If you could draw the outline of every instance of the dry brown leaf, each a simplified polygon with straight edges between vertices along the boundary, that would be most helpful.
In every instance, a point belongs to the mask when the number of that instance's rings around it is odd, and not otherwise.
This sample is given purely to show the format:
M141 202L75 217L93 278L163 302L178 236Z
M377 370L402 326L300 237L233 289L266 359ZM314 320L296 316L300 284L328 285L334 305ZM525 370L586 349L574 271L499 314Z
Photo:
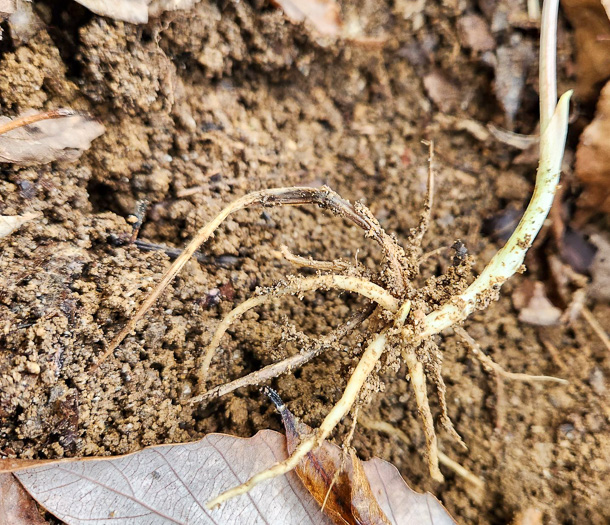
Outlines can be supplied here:
M70 114L49 120L41 120L33 124L22 126L7 132L0 134L0 162L16 163L23 165L45 164L54 161L72 161L80 157L84 150L89 148L92 140L100 136L105 130L103 125L90 117L77 114ZM6 125L13 120L8 117L0 117L0 125ZM30 115L35 115L37 112L27 112L18 117L21 118ZM56 110L61 111L69 112L69 110Z
M562 0L563 10L574 29L577 64L577 85L576 92L579 98L590 100L594 99L599 91L600 83L610 78L610 21L600 0Z
M40 515L34 500L27 493L16 479L13 474L0 474L0 524L13 525L44 525L47 523Z
M600 212L610 213L610 81L602 90L594 119L583 131L576 153L575 173L586 188L579 199L579 205L586 208L590 208Z
M9 235L16 230L29 221L39 216L39 213L25 213L27 214L12 216L0 216L0 239Z
M340 9L335 0L271 0L273 4L280 8L291 21L295 23L308 22L321 34L331 36L338 36L342 25L340 14Z
M96 14L131 23L138 24L147 23L150 17L155 17L161 15L164 11L184 10L189 9L200 0L75 0Z
M276 525L328 525L332 523L293 472L255 487L247 496L233 499L214 510L208 510L205 504L212 497L287 457L285 436L266 429L249 440L215 433L193 443L152 447L133 454L112 458L61 460L55 462L43 461L41 466L31 468L29 462L10 460L10 467L20 469L15 475L34 499L47 510L69 525L99 523L106 525L175 523L199 525L212 524L232 525L272 523ZM362 525L456 525L441 505L430 495L417 494L409 489L396 469L386 462L377 459L362 463L352 453L347 462L346 476L350 479L348 507L354 509ZM339 447L326 445L322 448L340 461ZM388 521L373 521L384 513ZM310 462L319 460L315 453L308 456ZM332 479L334 471L325 473ZM310 427L302 426L299 431Z
M364 462L357 458L354 450L350 448L345 456L339 447L325 441L322 446L307 455L295 470L300 479L321 506L325 500L324 512L338 525L455 525L454 521L436 499L428 493L424 495L416 493L409 488L393 465L377 458ZM296 418L285 406L277 394L267 387L265 391L274 403L282 417L286 432L288 453L292 452L304 437L312 433L313 429Z

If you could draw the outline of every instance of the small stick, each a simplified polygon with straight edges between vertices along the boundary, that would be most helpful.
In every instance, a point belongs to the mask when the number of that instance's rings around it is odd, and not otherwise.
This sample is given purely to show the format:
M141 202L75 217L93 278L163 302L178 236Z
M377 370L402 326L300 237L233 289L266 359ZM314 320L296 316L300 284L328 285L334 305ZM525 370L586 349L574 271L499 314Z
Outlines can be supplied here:
M280 252L283 258L289 262L298 266L309 268L321 271L337 271L339 272L348 270L351 266L349 263L340 260L334 261L325 261L315 260L310 257L305 257L294 254L290 252L286 245L282 245L280 248Z
M189 404L195 404L216 397L221 397L239 388L262 383L303 365L319 355L335 343L339 341L354 330L372 314L375 309L375 304L370 304L366 309L358 313L347 322L326 336L312 343L312 348L305 352L300 353L256 371L231 382L219 386L189 400Z
M386 422L378 420L374 420L365 415L361 414L359 417L359 423L366 428L384 433L397 438L410 447L411 441L404 431ZM441 464L452 470L457 474L480 489L484 489L485 485L484 481L439 450L438 455L440 464Z
M4 134L18 128L30 125L40 121L60 118L78 115L78 112L70 109L56 109L31 115L18 117L10 121L0 125L0 135Z
M216 330L205 352L202 363L200 379L202 386L205 381L212 359L221 339L232 323L247 311L282 295L293 294L297 295L307 291L313 291L321 288L342 290L360 294L377 303L384 309L394 313L399 309L398 300L392 296L381 287L367 280L354 276L347 276L332 274L297 278L280 287L276 287L270 292L250 298L239 305L228 314L224 318Z
M596 318L593 314L587 307L583 305L581 311L583 317L589 324L593 330L602 342L608 351L610 351L610 339L606 333L604 329Z

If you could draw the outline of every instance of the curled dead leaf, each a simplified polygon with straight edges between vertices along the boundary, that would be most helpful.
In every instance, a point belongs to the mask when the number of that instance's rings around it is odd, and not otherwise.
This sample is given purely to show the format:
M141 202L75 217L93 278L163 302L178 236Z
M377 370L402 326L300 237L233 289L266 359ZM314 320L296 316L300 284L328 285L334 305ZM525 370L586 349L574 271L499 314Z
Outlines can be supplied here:
M80 157L84 150L89 148L93 140L101 135L105 130L103 125L89 116L74 113L72 110L60 110L44 113L26 112L14 120L8 117L0 117L0 162L14 163L24 165L44 164L54 161L72 161Z
M349 447L346 452L325 440L320 447L312 451L300 462L295 471L307 489L318 503L323 506L324 512L336 525L455 525L454 521L438 501L430 494L418 494L410 489L394 466L377 458L364 462L357 458L355 451ZM282 418L286 430L287 448L289 453L293 452L303 438L310 435L314 430L294 416L286 407L275 391L265 387L264 391L274 403Z
M184 10L189 9L200 0L75 0L79 3L98 15L105 16L122 21L137 24L142 24L147 23L150 17L156 17L167 11Z
M39 213L26 213L26 214L14 216L0 216L0 239L9 235L19 228L24 224L40 215Z
M601 83L610 77L610 41L608 37L610 33L610 21L600 0L562 0L562 7L564 12L574 29L577 69L577 85L576 92L579 98L591 100L596 97Z
M584 185L585 189L579 200L579 205L585 208L589 208L610 214L610 81L602 90L598 104L595 117L582 133L576 153L575 173Z

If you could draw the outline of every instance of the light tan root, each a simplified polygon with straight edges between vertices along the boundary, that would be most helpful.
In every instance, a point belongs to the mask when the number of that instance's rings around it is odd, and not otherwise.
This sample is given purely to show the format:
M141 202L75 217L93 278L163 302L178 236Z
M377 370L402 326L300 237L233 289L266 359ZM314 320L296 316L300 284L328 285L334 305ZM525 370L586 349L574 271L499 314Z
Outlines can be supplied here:
M394 313L399 309L398 301L381 287L361 277L337 275L332 274L295 278L265 294L252 297L239 305L224 318L216 330L204 354L200 371L199 385L203 386L207 377L211 362L223 336L233 322L249 310L261 305L277 297L290 294L299 295L306 292L321 289L336 289L360 294L377 303L384 309Z
M409 438L403 431L387 422L379 420L374 420L363 414L359 415L359 422L362 426L371 430L379 431L395 437L404 443L410 446L412 444ZM484 489L485 485L483 480L474 474L439 450L438 453L439 463L444 466L450 469L458 475L480 489Z
M414 393L426 440L427 457L430 474L433 479L440 482L445 481L439 467L439 463L437 437L435 432L433 419L429 405L427 394L426 379L422 364L417 358L414 352L409 350L403 350L402 355L407 366L409 375Z
M349 380L342 396L328 414L317 431L300 443L289 458L260 473L256 474L244 483L221 494L205 505L211 509L236 496L247 493L255 486L262 482L284 474L294 469L307 453L316 448L326 439L341 420L349 411L357 399L359 392L381 357L387 341L388 328L377 335L365 350Z
M315 204L330 211L340 217L350 220L381 245L391 267L401 269L399 248L396 242L383 231L368 209L361 204L356 206L344 200L327 187L318 188L302 187L290 187L265 190L250 193L230 203L215 217L198 231L181 254L165 272L159 282L122 329L108 344L105 352L101 355L96 364L89 371L94 372L114 351L127 335L135 329L138 322L154 303L199 247L210 238L223 221L234 212L253 206L269 207L287 205Z
M589 324L593 330L602 342L608 351L610 351L610 339L602 326L590 310L586 306L582 306L581 312L583 317Z
M345 271L351 268L351 265L345 261L338 260L332 261L325 261L315 260L310 257L305 257L294 254L283 244L280 248L280 252L283 258L294 265L301 267L309 268L321 271L337 272L340 273Z
M214 398L221 397L239 388L262 383L303 365L320 354L354 330L374 312L375 305L371 304L366 309L352 317L349 321L326 336L311 342L310 349L286 359L268 366L231 382L219 386L189 400L189 404L199 403Z
M440 415L441 424L451 437L461 445L463 449L467 450L468 448L462 438L456 430L448 414L448 408L446 398L446 386L443 379L441 371L441 362L440 355L437 348L433 350L434 356L434 364L427 371L432 381L436 386L441 414Z
M539 375L532 375L521 373L515 373L507 371L484 353L477 342L462 328L458 326L453 327L456 334L465 341L475 357L480 361L484 369L488 372L496 374L505 379L515 380L525 382L551 382L563 384L569 384L567 380L551 376Z

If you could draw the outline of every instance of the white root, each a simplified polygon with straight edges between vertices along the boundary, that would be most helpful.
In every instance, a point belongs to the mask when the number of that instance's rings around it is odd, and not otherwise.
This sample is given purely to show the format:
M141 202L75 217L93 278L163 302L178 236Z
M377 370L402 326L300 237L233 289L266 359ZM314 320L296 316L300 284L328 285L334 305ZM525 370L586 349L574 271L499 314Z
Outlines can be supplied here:
M422 421L423 428L426 440L426 444L428 459L428 464L431 477L435 480L441 482L445 480L439 468L438 446L436 434L434 428L434 423L429 404L427 394L426 377L423 369L423 365L417 358L414 352L406 349L402 354L407 367L420 417Z
M407 445L412 445L409 437L400 429L385 421L378 420L374 420L365 415L359 415L359 422L362 426L371 430L379 431L397 438ZM485 487L485 482L477 476L439 450L438 453L439 463L444 466L452 470L457 474L481 490Z

